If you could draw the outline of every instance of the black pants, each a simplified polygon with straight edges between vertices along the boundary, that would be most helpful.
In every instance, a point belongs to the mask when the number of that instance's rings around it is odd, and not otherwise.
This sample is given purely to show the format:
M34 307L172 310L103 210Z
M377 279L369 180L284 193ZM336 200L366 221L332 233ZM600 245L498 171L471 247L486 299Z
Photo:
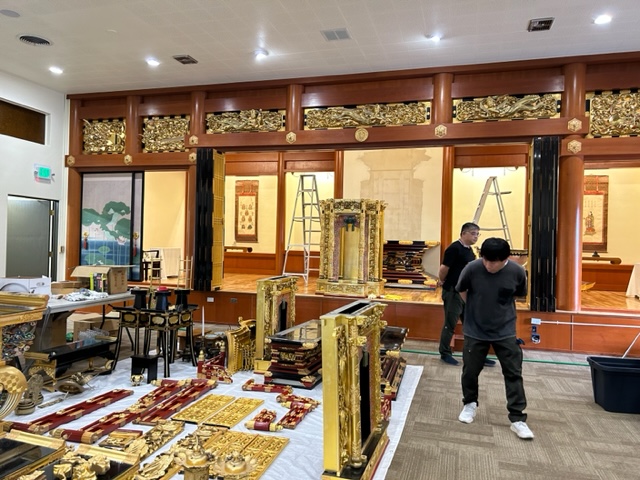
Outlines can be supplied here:
M462 376L461 381L464 404L474 402L478 403L478 378L484 366L484 362L490 347L492 346L500 363L505 384L509 420L513 422L526 421L527 415L523 412L527 406L522 375L522 366L523 356L521 348L516 341L516 337L495 341L483 341L465 336L464 339Z
M453 336L455 327L459 319L461 320L464 309L464 302L459 293L453 288L442 290L442 298L444 305L444 322L440 338L439 353L443 356L452 354L451 343Z

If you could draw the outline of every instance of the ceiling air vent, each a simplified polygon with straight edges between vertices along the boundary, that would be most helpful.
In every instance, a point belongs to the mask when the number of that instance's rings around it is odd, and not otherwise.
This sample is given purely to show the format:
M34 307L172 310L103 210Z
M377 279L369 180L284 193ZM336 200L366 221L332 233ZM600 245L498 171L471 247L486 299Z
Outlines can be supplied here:
M34 46L49 46L53 43L42 37L37 36L33 35L19 35L18 38L21 42Z
M529 23L527 29L529 32L542 31L546 31L550 30L552 25L554 21L554 17L549 17L545 18L532 19Z
M183 65L196 64L198 63L198 61L189 55L184 54L182 55L177 55L173 56L174 59Z
M352 39L351 38L346 28L339 28L337 29L325 30L321 31L322 34L327 41L346 40Z

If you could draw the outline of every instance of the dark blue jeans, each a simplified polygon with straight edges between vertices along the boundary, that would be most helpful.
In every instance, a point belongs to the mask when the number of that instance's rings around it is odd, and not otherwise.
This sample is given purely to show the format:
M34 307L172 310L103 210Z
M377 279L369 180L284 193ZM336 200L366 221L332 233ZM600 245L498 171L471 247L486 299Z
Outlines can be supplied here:
M484 366L484 362L490 347L492 346L500 363L504 379L507 401L508 417L511 422L526 421L527 415L523 413L527 405L522 376L522 366L523 356L521 348L517 343L515 337L494 341L482 341L465 336L464 339L462 376L461 381L464 404L474 402L478 403L478 378Z

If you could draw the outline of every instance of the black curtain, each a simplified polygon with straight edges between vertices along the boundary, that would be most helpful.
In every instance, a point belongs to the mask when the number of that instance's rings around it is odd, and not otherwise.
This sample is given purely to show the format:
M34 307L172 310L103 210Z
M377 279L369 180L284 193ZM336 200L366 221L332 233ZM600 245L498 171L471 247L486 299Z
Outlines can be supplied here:
M555 292L556 280L556 244L558 209L559 141L559 137L536 137L533 142L532 164L531 232L529 253L530 269L530 311L555 312L556 304Z
M212 257L213 235L213 192L214 150L210 148L197 148L196 177L196 215L194 261L194 290L201 291L210 291L212 280Z

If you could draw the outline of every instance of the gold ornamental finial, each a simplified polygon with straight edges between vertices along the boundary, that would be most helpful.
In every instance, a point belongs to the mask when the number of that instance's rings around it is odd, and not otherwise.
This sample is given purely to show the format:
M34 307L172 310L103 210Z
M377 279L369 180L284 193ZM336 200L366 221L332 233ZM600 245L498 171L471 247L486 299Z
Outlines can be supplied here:
M569 151L575 154L579 153L581 151L582 143L576 140L573 140L568 143L567 147Z
M358 128L355 133L355 139L359 142L363 142L367 140L369 135L368 131L364 128Z
M435 134L438 138L442 138L446 136L447 134L447 128L445 125L439 124L435 129Z
M569 121L567 126L569 131L575 132L579 131L582 127L582 123L579 119L575 118L573 118L573 119Z

